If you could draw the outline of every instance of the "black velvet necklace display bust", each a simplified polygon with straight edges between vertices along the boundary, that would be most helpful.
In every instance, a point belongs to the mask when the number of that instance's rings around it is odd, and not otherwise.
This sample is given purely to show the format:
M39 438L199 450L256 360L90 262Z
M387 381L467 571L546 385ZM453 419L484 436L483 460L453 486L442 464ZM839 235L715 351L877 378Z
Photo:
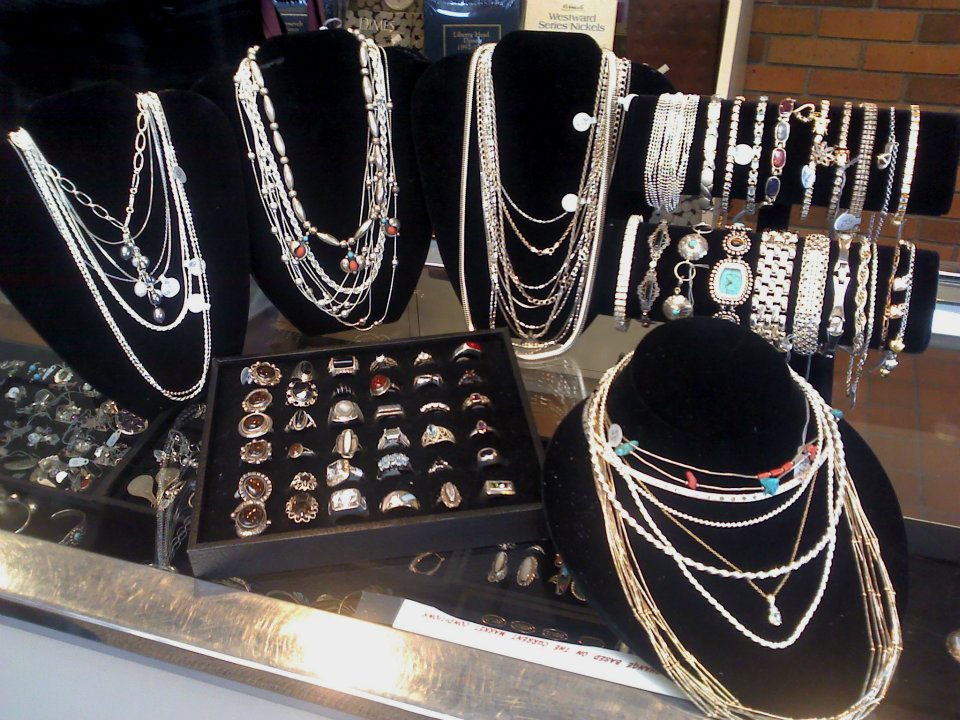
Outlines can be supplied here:
M801 440L805 401L779 354L759 337L734 324L709 318L692 318L662 325L648 334L609 391L608 408L611 422L620 423L627 438L637 439L643 448L689 465L752 474L791 460ZM809 625L794 645L782 650L765 649L738 632L687 582L673 562L631 530L629 537L641 570L662 613L679 639L743 704L793 718L828 715L844 710L858 698L869 661L861 595L845 520L840 521L835 558L825 594ZM543 491L551 535L589 602L633 651L649 662L658 662L644 630L634 617L611 560L582 425L582 402L562 422L547 452ZM903 520L893 488L875 456L850 426L840 421L846 461L898 595L898 608L902 614L907 586L907 552ZM751 630L774 641L787 636L812 600L823 567L822 556L793 572L776 601L784 620L780 629L767 623L767 603L742 580L722 579L694 571L694 575ZM805 505L801 500L778 516L746 529L718 529L688 524L695 533L742 569L769 568L787 563ZM728 503L709 503L657 491L664 500L681 511L724 522L754 516L760 511ZM825 530L825 469L820 471L799 554L809 549ZM720 563L655 511L654 517L680 551L711 565ZM622 481L617 479L618 494L628 510L637 511ZM760 588L769 593L777 580L760 580ZM729 479L730 486L750 485L749 481Z
M343 239L356 231L362 192L367 125L356 38L345 30L324 30L276 37L262 43L256 58L276 109L277 122L285 142L299 197L311 222L321 230ZM414 291L429 248L431 230L424 205L411 135L410 100L414 85L427 64L420 56L404 48L387 48L388 69L393 105L393 146L399 192L397 217L401 224L397 248L399 262L390 308L384 322L394 322L402 315ZM253 273L264 292L286 318L305 334L320 334L349 329L308 300L298 291L281 259L280 249L271 231L248 160L233 87L233 69L217 72L202 79L194 89L215 101L229 117L237 138L232 154L242 159L250 228ZM389 293L391 273L389 252L372 289L373 305L370 319L380 319ZM315 241L310 246L333 279L343 277L339 264L344 252Z
M0 273L0 288L44 340L86 380L122 406L150 418L173 402L149 386L130 362L104 320L62 238L13 147L5 141L0 144L0 244L5 258ZM205 99L186 90L159 93L179 164L187 176L186 190L209 280L212 355L233 355L242 349L247 319L249 250L242 208L243 198L239 164L232 150L228 124L218 109ZM130 187L137 114L135 93L113 82L46 98L32 107L23 124L49 162L115 217L122 219ZM201 315L190 313L179 328L164 333L149 331L133 321L111 298L106 302L124 337L161 386L172 389L188 388L199 377L204 354ZM164 236L163 204L158 183L150 223L136 243L148 257L157 258ZM112 241L119 240L119 232L80 207L80 216L92 230ZM119 283L121 293L135 309L142 309L146 301L135 297L131 288ZM142 197L132 223L138 228L145 215ZM149 192L148 169L144 168L140 193Z
M562 196L578 190L588 134L575 131L571 123L577 112L593 113L602 51L593 39L583 34L520 31L504 35L494 51L492 72L496 95L502 180L507 191L520 208L535 217L546 218L559 215ZM460 188L466 85L470 56L446 56L430 67L421 80L414 96L414 131L427 202L444 265L458 296L460 292L459 251ZM466 286L475 315L485 327L490 287L479 180L475 122L470 147L466 218ZM511 257L524 281L538 284L554 273L561 255L545 259L523 251ZM674 90L666 77L645 65L633 64L630 89L632 93L657 94ZM540 226L523 220L521 228L533 244L542 248L556 239L565 221ZM610 188L607 215L620 215L616 173Z

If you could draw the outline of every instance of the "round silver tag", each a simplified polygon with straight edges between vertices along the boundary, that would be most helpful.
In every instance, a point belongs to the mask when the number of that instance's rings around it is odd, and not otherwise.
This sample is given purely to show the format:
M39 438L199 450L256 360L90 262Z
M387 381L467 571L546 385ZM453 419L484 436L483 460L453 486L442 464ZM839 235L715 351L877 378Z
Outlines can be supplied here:
M737 145L734 151L734 161L739 165L748 165L753 161L755 154L752 146L744 143L742 143Z
M574 128L579 132L586 132L595 122L595 118L584 112L578 112L573 118L572 123Z
M561 203L562 208L567 212L575 212L579 205L580 199L576 194L570 193L563 196Z

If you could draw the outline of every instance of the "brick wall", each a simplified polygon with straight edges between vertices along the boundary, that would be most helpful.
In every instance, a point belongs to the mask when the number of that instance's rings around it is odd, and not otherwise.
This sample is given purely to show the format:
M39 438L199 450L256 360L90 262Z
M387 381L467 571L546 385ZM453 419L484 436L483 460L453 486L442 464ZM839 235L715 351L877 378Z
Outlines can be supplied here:
M960 0L755 0L744 92L749 97L767 93L772 100L789 95L799 99L868 100L888 105L920 104L922 109L957 111L960 104ZM947 217L911 220L905 231L923 247L938 251L944 260L960 261L960 173L957 174L953 206ZM814 223L824 217L824 213L810 212Z

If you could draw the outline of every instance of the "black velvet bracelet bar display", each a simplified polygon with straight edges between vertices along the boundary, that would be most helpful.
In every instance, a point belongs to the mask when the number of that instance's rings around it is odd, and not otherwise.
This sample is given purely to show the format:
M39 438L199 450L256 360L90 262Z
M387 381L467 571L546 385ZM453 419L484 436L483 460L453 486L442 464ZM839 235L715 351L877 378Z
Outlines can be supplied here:
M913 353L923 352L930 343L938 280L939 260L937 253L926 250L917 250L912 294L904 350ZM611 316L626 221L607 222L607 231L600 258L593 298L594 311ZM670 227L671 243L656 265L660 294L650 314L652 321L665 320L661 305L677 284L674 268L681 259L677 251L678 239L694 231L684 227ZM654 224L642 223L639 227L635 246L626 306L628 318L641 318L640 304L636 289L647 270L650 256L647 238L657 228ZM889 246L879 246L879 256L875 324L871 347L879 347L881 326L894 249ZM845 327L840 344L849 345L853 334L857 269L859 265L859 242L854 242L850 252L851 281L845 297ZM694 315L711 315L720 308L709 295L709 268L699 268L693 282ZM833 304L832 270L838 254L837 243L832 243L822 315L820 339L825 340L827 323ZM722 239L728 230L716 230L706 235L710 251L698 264L712 266L726 256L722 247ZM798 244L789 298L787 329L791 329L796 300L804 242L802 236ZM755 274L762 234L748 231L752 246L743 259ZM749 327L750 297L736 309L742 325Z
M0 273L0 288L29 323L59 356L102 393L143 417L153 417L173 402L149 386L127 357L107 325L14 148L7 141L0 144L0 245L6 257ZM235 354L241 350L246 330L249 289L249 252L242 191L239 163L224 115L207 99L185 90L159 93L180 165L188 178L185 186L209 280L212 356ZM113 82L45 98L30 109L24 124L48 161L115 216L122 218L130 189L137 116L135 93ZM107 304L123 335L160 385L174 389L186 388L199 377L204 354L201 315L190 313L179 328L164 333L147 330L130 318L111 298ZM155 200L150 224L136 242L148 257L157 258L164 240L163 200ZM90 228L117 241L120 233L81 207L80 215ZM119 290L137 308L131 285ZM141 223L145 213L141 199L133 223ZM146 193L149 184L145 176L140 191Z
M625 437L638 440L642 447L678 462L713 469L751 474L779 465L797 451L804 422L805 397L791 379L781 356L761 338L732 323L708 318L694 318L661 325L648 334L609 391L609 421L621 424ZM793 645L781 650L765 649L737 631L684 578L673 561L628 528L637 563L664 618L680 641L734 696L747 705L790 717L825 717L841 711L858 698L870 659L862 599L847 526L841 517L831 574L823 597L808 626ZM629 606L611 558L582 423L582 402L563 420L548 449L543 482L544 503L553 540L590 603L631 650L650 663L660 665L646 635ZM893 487L873 453L851 426L841 420L840 427L848 467L897 592L898 611L904 612L908 584L906 539L902 516ZM693 570L694 575L749 628L773 641L787 636L812 601L823 567L823 555L793 572L776 601L784 617L780 629L767 623L767 603L742 580L720 578ZM752 570L786 564L800 523L803 502L762 523L738 530L692 526L694 532L741 569ZM721 522L744 518L741 504L706 502L654 491L678 510ZM825 531L825 468L820 471L799 553L807 551ZM720 564L695 542L665 520L658 523L679 551L709 564ZM629 511L637 512L620 477L616 493ZM711 482L738 487L744 480L711 477ZM757 580L767 592L777 581Z
M504 35L493 54L493 75L496 88L502 178L509 195L524 211L538 217L552 217L562 212L560 204L563 195L578 190L588 136L572 128L572 118L579 112L593 113L602 51L589 35L520 31ZM458 262L460 194L466 85L470 56L445 57L430 67L418 83L413 99L414 135L429 210L443 263L458 295L460 291ZM466 222L466 275L469 280L468 292L476 307L490 292L479 186L480 178L474 121L469 153ZM673 91L668 79L647 65L633 64L630 93L657 93ZM551 274L556 265L529 255L517 260L518 271L528 283L540 282ZM524 230L533 245L543 246L559 235L558 224L536 225L525 222ZM619 201L618 172L611 183L608 213L615 216L630 209Z
M539 539L545 536L539 491L542 451L509 339L503 331L494 330L316 350L276 356L234 358L217 360L207 414L188 551L194 573L203 577L257 574L462 548ZM282 381L269 389L274 399L266 412L273 420L273 430L262 437L272 443L272 459L257 465L241 462L240 449L249 440L238 433L238 424L245 413L241 402L256 385L240 384L241 370L257 360L273 362L282 371ZM326 466L339 457L333 445L344 426L327 425L333 390L341 384L351 387L364 419L353 426L362 447L350 462L364 472L364 479L330 488L326 483ZM235 495L241 474L261 471L271 479L274 489L265 504L271 524L261 536L238 538L230 515L240 501ZM285 391L295 365L302 360L310 360L319 399L307 409L318 427L297 432L284 430L295 408L285 403ZM291 479L299 471L309 471L317 477L318 518L306 524L293 523L284 513ZM332 490L355 486L365 495L370 518L343 518L337 524L326 511ZM397 489L409 490L419 499L420 511L380 512L380 501L387 492ZM394 451L408 455L413 471L378 481L377 459ZM399 427L409 439L410 447L377 451L383 429ZM486 498L480 493L485 480L511 480L517 492L513 497ZM421 437L428 423L452 430L456 442L423 446ZM442 483L454 481L463 497L461 506L452 510L436 503ZM355 375L330 376L327 362L334 357L356 356L359 369ZM388 376L400 391L376 397L369 395L370 378L378 373ZM457 346L469 340L482 345L480 358L457 361L452 357ZM491 446L500 453L502 463L480 469L476 451ZM406 418L374 419L378 405L401 403ZM444 384L413 389L413 378L421 373L440 373ZM490 408L462 408L463 400L474 391L491 399ZM371 362L382 353L397 361L397 368L370 371ZM292 442L302 443L317 454L290 459L287 453ZM457 385L465 370L474 369L481 378L480 384ZM445 402L451 411L420 413L420 408L428 402ZM487 422L496 432L469 436L479 419ZM415 367L413 361L422 350L431 354L436 362ZM427 473L437 457L448 461L452 469Z
M276 109L277 118L296 181L296 190L310 220L322 231L344 239L356 231L363 186L367 137L367 124L356 37L344 30L322 30L314 32L279 36L262 43L256 57ZM427 65L421 56L407 49L391 47L386 50L393 107L393 150L399 188L397 217L401 223L396 255L399 261L389 310L384 322L395 322L404 312L415 288L429 248L431 229L424 202L411 133L411 96L416 82ZM286 318L307 335L335 332L347 327L316 306L297 289L281 259L281 249L272 233L249 162L233 85L234 68L213 73L200 80L194 89L212 99L230 119L236 140L230 152L240 160L246 190L253 273L264 292ZM380 319L391 290L390 251L372 288L373 307L369 318ZM332 278L344 277L339 265L344 252L314 240L310 247Z
M926 112L921 109L920 130L908 211L912 215L943 215L950 210L960 156L960 113ZM618 168L623 186L637 193L644 209L637 205L635 211L650 214L644 200L643 173L657 100L656 96L642 95L633 99L625 121ZM801 205L804 194L800 172L809 160L814 126L793 116L790 120L791 132L786 144L787 160L781 178L782 184L777 203L783 205ZM710 98L701 96L683 193L699 196L707 109ZM759 170L757 198L762 201L764 184L770 173L779 98L770 97L764 117L763 147ZM713 196L719 199L722 193L731 111L734 101L723 99L719 130ZM891 209L896 209L907 152L910 123L909 109L896 112L896 132L899 148ZM887 176L873 161L871 165L865 209L878 210L882 204ZM835 167L818 167L812 205L829 206ZM738 128L738 142L752 146L757 103L748 100L742 104ZM847 145L853 158L858 156L864 111L856 104L853 109ZM889 132L889 109L880 105L873 156L883 151ZM832 102L829 113L830 122L825 140L835 146L840 131L843 102ZM730 197L743 199L746 195L748 166L735 165ZM840 205L847 208L854 184L850 169Z

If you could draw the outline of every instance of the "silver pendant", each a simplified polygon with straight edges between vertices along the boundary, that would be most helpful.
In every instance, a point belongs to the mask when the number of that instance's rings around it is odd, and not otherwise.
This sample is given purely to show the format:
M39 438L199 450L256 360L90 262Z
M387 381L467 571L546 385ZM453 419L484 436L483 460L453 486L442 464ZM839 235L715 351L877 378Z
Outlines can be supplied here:
M693 305L684 295L675 294L667 298L663 304L663 314L667 320L681 319L690 317L693 313Z

